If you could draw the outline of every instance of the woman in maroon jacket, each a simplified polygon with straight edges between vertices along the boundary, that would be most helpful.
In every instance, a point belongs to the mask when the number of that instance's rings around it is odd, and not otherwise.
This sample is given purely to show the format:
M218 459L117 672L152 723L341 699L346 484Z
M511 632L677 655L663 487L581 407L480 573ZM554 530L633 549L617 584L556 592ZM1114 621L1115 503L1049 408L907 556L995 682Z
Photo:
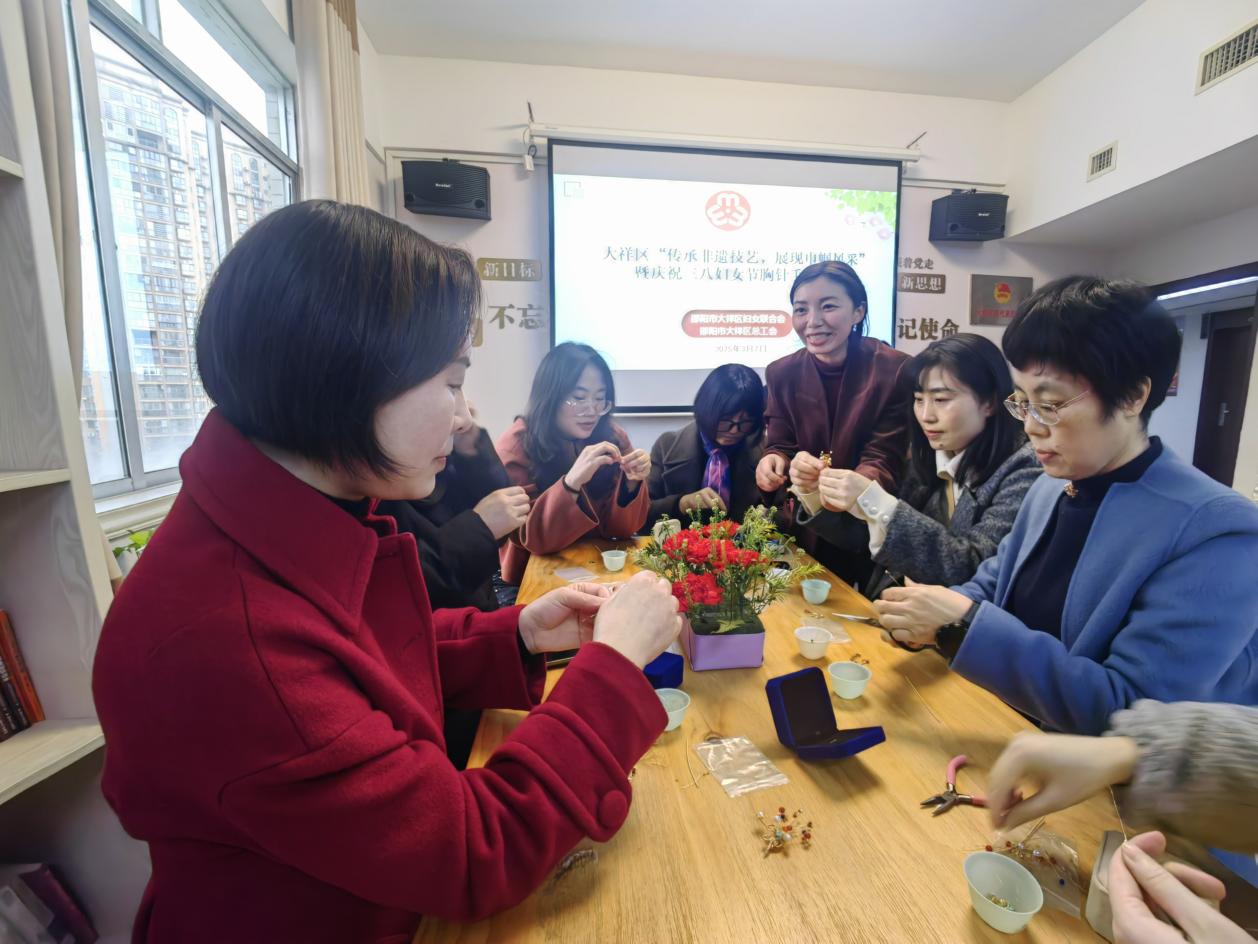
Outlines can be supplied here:
M629 537L645 524L650 502L645 482L652 468L649 453L633 448L625 431L612 421L615 392L610 370L601 355L589 345L567 342L557 345L543 359L535 375L526 416L519 419L499 440L496 447L513 485L523 486L533 502L524 525L501 547L503 580L518 585L530 555L556 552L593 533L603 537Z
M667 718L640 669L675 637L680 624L667 583L638 574L614 598L592 584L562 588L521 609L430 611L413 537L372 511L373 499L420 499L430 492L457 433L470 422L462 392L469 325L480 291L470 259L368 209L311 200L275 212L254 226L223 261L207 293L198 329L197 354L204 387L217 404L181 461L183 490L109 611L97 649L93 691L107 742L104 793L130 834L149 843L153 871L134 930L135 942L197 944L408 942L422 914L471 921L513 904L528 894L579 839L608 839L626 818L630 795L627 773L661 731ZM534 708L483 768L458 772L445 755L441 720L446 706ZM585 644L544 704L542 652Z
M757 487L771 493L785 486L788 476L804 472L804 480L814 484L822 453L829 453L831 467L854 470L895 494L908 449L909 406L912 400L912 380L904 369L910 358L879 341L864 336L868 303L865 287L852 267L836 260L810 265L799 272L790 291L793 325L805 348L771 363L767 368L766 443L757 471ZM864 580L872 566L859 520L849 540L834 544L802 528L799 541L825 564L847 580Z

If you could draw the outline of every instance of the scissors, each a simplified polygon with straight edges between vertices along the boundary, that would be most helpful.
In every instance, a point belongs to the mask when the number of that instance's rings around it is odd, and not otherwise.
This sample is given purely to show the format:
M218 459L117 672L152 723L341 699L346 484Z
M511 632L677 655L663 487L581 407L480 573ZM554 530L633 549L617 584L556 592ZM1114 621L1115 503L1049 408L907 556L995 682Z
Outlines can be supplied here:
M958 755L948 763L946 787L945 791L928 798L921 803L922 808L934 806L932 816L937 816L948 811L958 805L969 805L977 807L986 807L987 803L986 798L980 795L968 795L958 793L955 786L958 770L968 764L968 759L966 755Z

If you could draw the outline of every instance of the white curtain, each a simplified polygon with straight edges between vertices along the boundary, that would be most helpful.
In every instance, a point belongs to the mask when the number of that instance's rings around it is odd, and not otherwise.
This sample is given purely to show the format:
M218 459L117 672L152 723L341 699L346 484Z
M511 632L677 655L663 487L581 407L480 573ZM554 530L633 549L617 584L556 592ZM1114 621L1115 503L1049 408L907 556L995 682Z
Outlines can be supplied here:
M361 83L355 0L292 0L294 37L298 68L298 127L304 197L329 198L373 207L373 203L365 157Z

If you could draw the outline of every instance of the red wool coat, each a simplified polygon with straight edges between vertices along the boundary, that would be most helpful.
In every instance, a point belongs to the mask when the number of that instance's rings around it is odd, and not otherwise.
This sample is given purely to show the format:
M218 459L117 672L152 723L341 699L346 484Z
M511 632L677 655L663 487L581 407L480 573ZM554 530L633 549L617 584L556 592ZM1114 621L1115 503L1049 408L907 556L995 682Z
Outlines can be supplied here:
M475 920L522 900L582 836L606 840L624 823L631 794L626 774L662 730L667 717L639 669L599 643L583 647L548 700L529 715L484 768L458 772L444 754L442 706L530 708L541 697L542 660L521 661L515 630L519 611L429 610L413 537L397 534L391 518L355 519L268 459L215 412L181 461L184 488L107 615L95 661L94 692L107 743L103 791L128 832L150 846L153 869L133 937L149 944L340 944L409 941L422 913L457 920Z
M536 471L524 445L526 426L521 418L497 440L496 447L512 485L524 486L533 502L525 524L503 544L500 552L503 580L519 585L531 554L549 554L564 549L591 534L621 538L635 535L646 521L650 505L649 491L645 482L641 483L635 495L624 505L619 499L623 474L618 468L610 486L598 492L586 486L578 497L570 492L560 478L544 491L538 490ZM612 430L617 447L626 455L633 448L625 431L613 423Z

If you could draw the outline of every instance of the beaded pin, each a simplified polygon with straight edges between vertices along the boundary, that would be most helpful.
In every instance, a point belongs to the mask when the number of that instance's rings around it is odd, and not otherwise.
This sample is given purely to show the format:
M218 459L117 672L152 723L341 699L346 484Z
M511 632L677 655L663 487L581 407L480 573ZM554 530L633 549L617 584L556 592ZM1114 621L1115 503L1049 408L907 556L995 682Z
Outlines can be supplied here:
M762 810L756 813L760 826L760 837L764 845L763 856L767 857L772 853L780 851L786 854L789 850L789 845L796 840L803 849L811 848L813 824L810 820L799 827L798 819L802 814L803 810L797 810L788 815L785 807L779 807L776 814L768 820Z

